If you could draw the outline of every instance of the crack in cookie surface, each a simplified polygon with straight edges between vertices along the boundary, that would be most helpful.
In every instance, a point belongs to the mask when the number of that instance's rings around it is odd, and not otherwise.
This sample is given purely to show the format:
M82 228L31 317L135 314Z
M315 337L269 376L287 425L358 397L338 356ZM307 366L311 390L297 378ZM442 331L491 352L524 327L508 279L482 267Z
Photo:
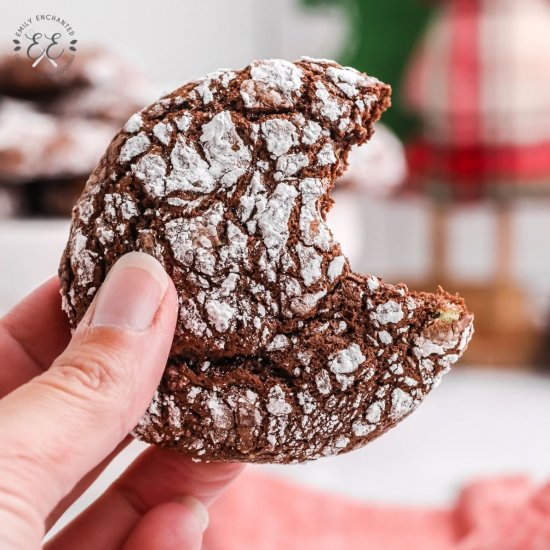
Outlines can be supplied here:
M332 62L304 59L295 63L279 60L258 61L241 71L222 70L176 90L130 118L91 177L74 211L71 234L60 269L64 307L74 325L81 318L110 267L125 252L138 249L156 256L174 279L180 300L180 314L170 360L155 399L135 431L140 438L193 455L194 459L281 462L308 460L357 448L375 438L412 411L462 352L471 334L471 318L460 299L447 295L410 294L404 286L392 287L373 277L354 274L324 221L331 204L329 193L338 174L345 169L349 148L370 138L373 124L389 104L389 87L372 78Z

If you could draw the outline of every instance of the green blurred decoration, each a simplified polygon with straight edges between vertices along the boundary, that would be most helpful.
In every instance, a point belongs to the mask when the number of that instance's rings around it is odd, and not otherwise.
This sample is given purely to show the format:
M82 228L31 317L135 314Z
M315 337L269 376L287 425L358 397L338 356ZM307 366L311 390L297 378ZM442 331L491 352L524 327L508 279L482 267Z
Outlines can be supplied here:
M384 122L393 128L401 138L406 139L413 134L418 125L418 120L405 110L400 103L399 90L401 89L402 79L412 52L427 24L435 4L424 0L298 0L306 7L336 6L344 10L348 24L348 33L346 43L336 58L340 63L351 66L375 76L393 86L393 107L384 116Z

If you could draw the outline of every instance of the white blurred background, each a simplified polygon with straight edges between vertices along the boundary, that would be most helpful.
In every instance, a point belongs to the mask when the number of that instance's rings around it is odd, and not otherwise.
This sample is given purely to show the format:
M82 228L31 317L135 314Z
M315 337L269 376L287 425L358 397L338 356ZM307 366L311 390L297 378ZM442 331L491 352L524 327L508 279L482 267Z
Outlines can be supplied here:
M164 0L154 3L144 0L128 2L78 2L64 0L12 2L5 0L0 21L0 38L8 41L24 19L46 11L69 20L81 45L98 43L113 47L135 59L158 83L179 84L187 79L201 76L220 67L239 67L247 65L251 59L271 57L296 58L306 53L311 56L325 57L337 51L342 43L345 29L340 11L328 8L307 12L293 0L241 0L237 1L215 0L194 1L186 0Z

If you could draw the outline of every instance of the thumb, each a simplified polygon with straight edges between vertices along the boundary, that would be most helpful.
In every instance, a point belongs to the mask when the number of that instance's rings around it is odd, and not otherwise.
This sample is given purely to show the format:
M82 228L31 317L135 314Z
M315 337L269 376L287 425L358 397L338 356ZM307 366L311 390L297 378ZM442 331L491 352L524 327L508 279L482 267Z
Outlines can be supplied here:
M173 284L160 264L151 256L134 252L124 256L113 266L95 299L76 330L68 347L46 372L5 397L0 404L0 520L3 495L11 495L11 501L21 501L22 509L30 503L36 516L45 518L58 501L69 492L79 479L103 459L133 428L147 407L159 382L169 354L177 316L177 296Z

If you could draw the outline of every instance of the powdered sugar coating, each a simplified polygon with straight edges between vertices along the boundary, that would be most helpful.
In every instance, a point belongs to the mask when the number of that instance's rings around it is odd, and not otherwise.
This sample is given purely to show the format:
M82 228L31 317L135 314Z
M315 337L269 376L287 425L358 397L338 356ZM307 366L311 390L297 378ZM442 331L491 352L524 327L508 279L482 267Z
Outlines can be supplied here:
M279 107L292 106L293 96L298 95L302 84L302 69L295 64L285 60L274 59L270 60L252 62L250 69L250 80L244 80L240 90L240 94L247 108L261 107L264 103L271 104Z
M351 450L379 436L412 410L434 386L468 340L470 320L459 301L447 296L409 296L407 289L353 274L325 222L328 194L352 144L365 141L387 101L388 90L381 84L328 61L258 61L242 71L220 71L183 87L146 108L116 138L91 178L77 208L62 269L64 307L76 324L117 257L126 250L140 250L156 257L168 270L178 289L179 309L178 324L168 365L156 396L134 432L142 439L192 455L194 460L242 460L254 462L281 462L309 460ZM457 316L438 312L453 305L461 313Z
M311 145L315 143L320 137L322 132L322 128L317 122L313 121L309 121L304 128L301 142L307 145Z
M161 197L165 195L166 189L165 177L167 170L167 164L161 156L150 153L141 157L137 163L132 166L132 170L138 179L142 181L145 189L149 194L155 197Z
M173 129L171 124L167 124L160 122L153 127L153 133L155 136L162 144L167 145L171 142L170 141Z
M307 167L309 164L309 157L303 153L291 153L293 154L282 155L277 161L276 167L277 171L274 176L276 180L288 179L298 173L303 168Z
M271 119L261 124L262 133L266 141L267 150L272 154L277 157L287 153L292 146L296 145L298 138L298 136L295 125L291 121L283 119Z
M150 144L150 139L143 132L137 135L129 138L125 143L121 149L119 157L119 162L123 163L128 161L132 159L147 150Z
M334 122L341 118L346 111L341 103L335 100L328 91L326 87L323 83L319 82L317 84L316 96L318 100L317 106L321 115L331 121Z
M124 130L129 133L137 133L141 129L143 122L142 118L140 113L134 113L128 120L124 126Z
M335 67L331 66L327 68L326 74L337 87L345 93L347 97L352 98L356 97L359 93L359 86L370 86L374 85L378 82L376 79L367 76L350 67Z
M229 328L231 321L235 315L235 310L226 303L215 300L212 300L206 303L206 311L210 321L218 332L224 332Z
M391 413L392 417L397 418L401 418L407 414L410 413L414 406L414 400L411 395L400 388L397 388L393 390L391 397L392 407Z
M366 357L362 354L361 349L355 342L346 349L341 351L329 360L329 366L331 371L336 374L349 374L355 372L359 366L366 360Z
M266 406L268 412L275 416L283 416L287 415L292 411L292 407L290 405L286 400L285 394L281 387L277 385L272 388L269 392L269 398L268 402Z
M330 263L328 267L327 274L330 281L333 281L342 274L345 264L345 258L342 256L336 256Z
M172 171L166 179L165 187L167 193L188 191L193 192L209 193L213 191L215 187L215 180L210 171L209 164L202 157L197 150L196 147L182 136L178 136L176 143L171 152L170 158L172 166Z
M209 171L213 178L219 180L226 188L235 184L241 176L245 174L250 165L251 157L250 151L236 131L231 115L228 111L223 111L214 116L208 123L203 126L200 138L204 153L209 163Z
M392 323L393 324L397 323L402 320L404 315L401 304L393 300L391 300L384 304L380 304L376 309L371 315L372 319L379 322L380 324L384 325Z
M317 155L317 163L321 166L330 165L335 163L337 159L332 145L328 143L326 143Z

